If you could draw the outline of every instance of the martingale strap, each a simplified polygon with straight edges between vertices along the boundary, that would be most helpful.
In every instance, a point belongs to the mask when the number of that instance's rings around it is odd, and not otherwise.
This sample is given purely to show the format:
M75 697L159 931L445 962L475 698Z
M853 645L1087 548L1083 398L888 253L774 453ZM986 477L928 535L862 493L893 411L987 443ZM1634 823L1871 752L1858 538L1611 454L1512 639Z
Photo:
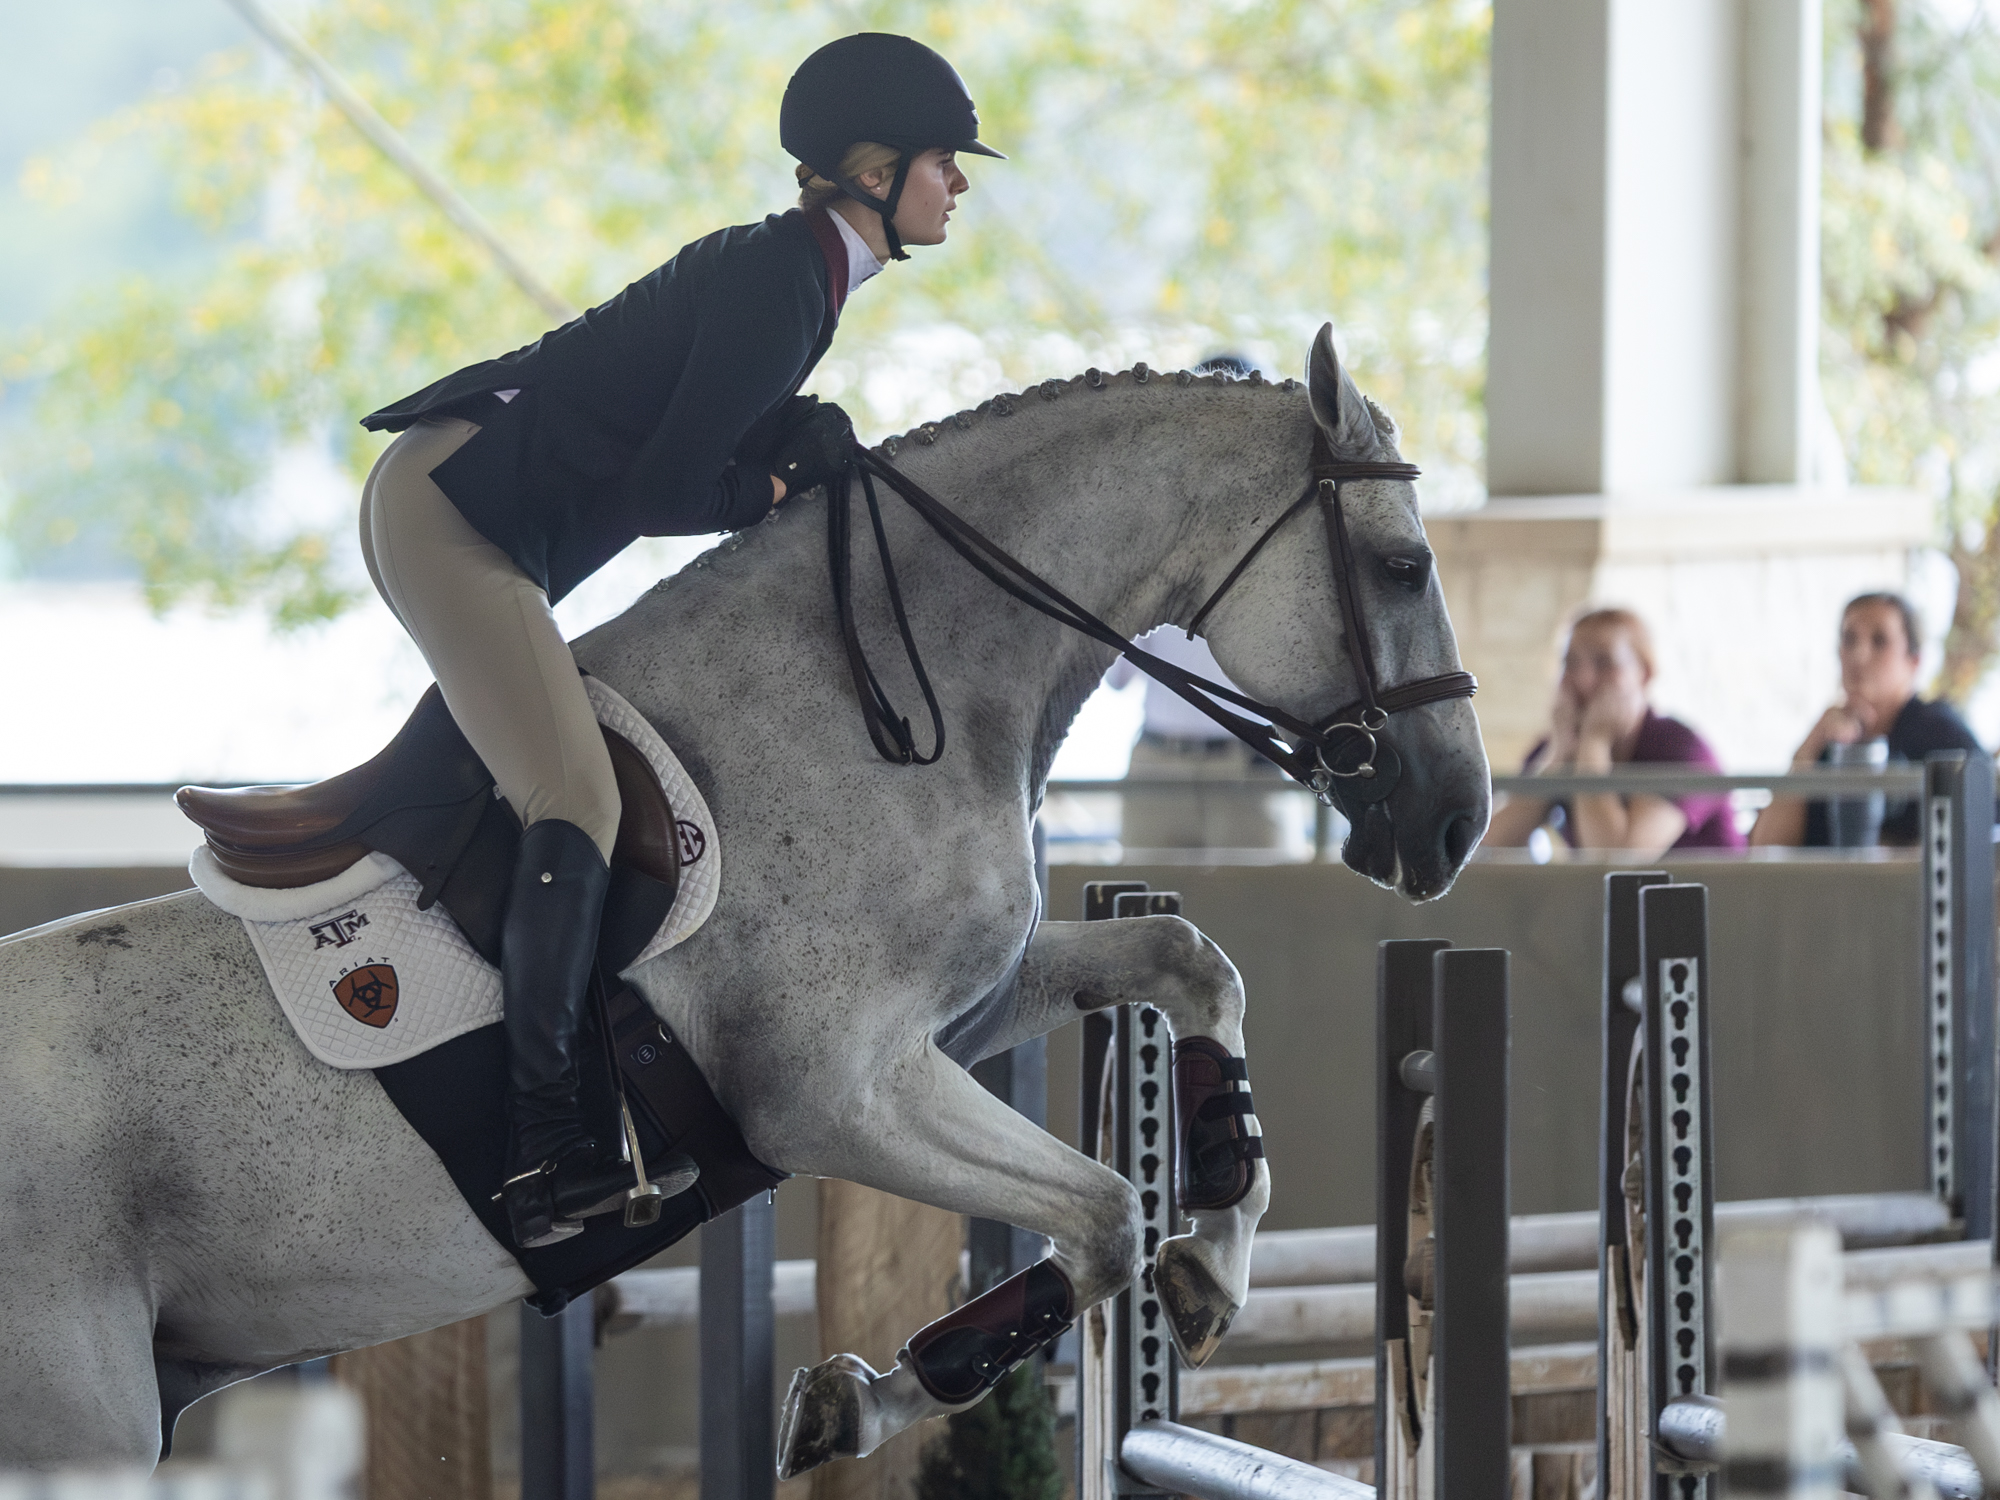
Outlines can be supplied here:
M1379 749L1374 735L1393 712L1474 694L1477 682L1466 672L1444 674L1381 690L1354 587L1355 567L1339 490L1344 480L1358 478L1415 479L1414 465L1351 463L1332 458L1322 435L1315 434L1313 477L1303 494L1262 533L1193 618L1189 635L1243 574L1283 524L1317 499L1327 528L1329 555L1363 698L1315 725L1149 653L1025 565L881 456L856 444L845 472L829 485L828 528L830 571L838 621L865 722L878 753L894 764L931 764L943 753L944 721L907 620L874 484L878 477L968 563L1005 592L1039 612L1109 647L1327 801L1337 780L1375 777ZM852 491L857 477L867 502L885 583L906 655L930 713L934 739L929 754L918 754L909 720L897 712L866 659L854 617L849 559ZM1367 800L1387 794L1386 777ZM1297 737L1298 749L1281 736L1281 730ZM1359 758L1341 753L1359 748Z

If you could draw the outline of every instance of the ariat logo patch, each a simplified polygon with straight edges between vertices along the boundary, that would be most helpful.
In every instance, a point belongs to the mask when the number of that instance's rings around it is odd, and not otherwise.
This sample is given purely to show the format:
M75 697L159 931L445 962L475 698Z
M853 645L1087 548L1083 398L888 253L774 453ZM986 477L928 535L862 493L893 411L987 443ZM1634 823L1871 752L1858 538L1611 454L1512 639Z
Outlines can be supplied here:
M351 1017L362 1024L378 1029L386 1028L396 1012L399 992L395 968L388 964L370 964L354 969L332 983L335 999Z
M356 909L351 910L322 922L312 924L308 930L315 939L314 951L330 946L343 947L354 941L359 931L369 925L367 916Z
M679 841L680 863L683 868L693 865L701 859L706 850L706 836L699 825L689 820L682 819L675 822Z

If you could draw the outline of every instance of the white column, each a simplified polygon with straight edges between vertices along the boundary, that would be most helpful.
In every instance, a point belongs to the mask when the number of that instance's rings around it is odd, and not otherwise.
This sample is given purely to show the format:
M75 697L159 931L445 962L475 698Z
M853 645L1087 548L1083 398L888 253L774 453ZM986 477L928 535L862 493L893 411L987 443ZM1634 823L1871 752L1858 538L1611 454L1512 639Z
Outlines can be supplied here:
M1743 244L1737 478L1746 483L1810 484L1816 479L1812 457L1821 404L1819 381L1822 9L1821 0L1749 0L1745 8L1742 203Z
M1491 325L1488 395L1488 480L1493 495L1630 494L1746 482L1799 482L1815 409L1820 0L1496 0L1493 51Z
M1605 327L1605 214L1609 0L1496 0L1492 46L1488 422L1488 489L1495 495L1600 492L1601 488Z

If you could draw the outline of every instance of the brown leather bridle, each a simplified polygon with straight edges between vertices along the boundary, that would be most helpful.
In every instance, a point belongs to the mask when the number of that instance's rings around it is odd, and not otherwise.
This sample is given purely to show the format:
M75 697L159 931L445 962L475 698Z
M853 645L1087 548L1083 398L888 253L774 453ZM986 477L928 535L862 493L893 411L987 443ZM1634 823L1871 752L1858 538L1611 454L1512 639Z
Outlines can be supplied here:
M1328 802L1367 804L1384 800L1400 777L1400 760L1378 735L1394 712L1474 695L1477 681L1463 670L1381 688L1358 599L1357 567L1346 525L1340 487L1352 479L1414 480L1420 472L1413 464L1339 461L1316 431L1310 481L1302 494L1260 534L1188 623L1190 638L1286 522L1316 501L1326 526L1329 557L1362 696L1316 725L1148 653L1006 552L876 452L855 445L845 471L828 487L829 566L837 614L865 723L879 754L895 764L933 764L943 752L946 737L942 714L911 634L880 513L874 480L881 479L970 564L1006 592L1054 620L1112 647L1148 676L1179 696ZM933 747L919 754L909 720L896 711L866 660L854 618L850 576L851 489L857 474L867 503L893 614L932 721ZM1243 716L1224 704L1247 710L1268 723Z

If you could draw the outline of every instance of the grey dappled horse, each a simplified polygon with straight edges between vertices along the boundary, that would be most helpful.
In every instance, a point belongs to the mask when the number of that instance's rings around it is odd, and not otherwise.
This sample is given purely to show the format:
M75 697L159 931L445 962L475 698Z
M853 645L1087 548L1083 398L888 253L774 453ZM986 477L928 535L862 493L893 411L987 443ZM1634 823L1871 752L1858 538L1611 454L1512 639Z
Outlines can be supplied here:
M1030 831L1055 749L1113 654L1004 596L887 494L886 523L952 741L934 767L887 765L865 737L833 615L821 503L795 503L697 562L576 643L576 656L655 724L705 791L725 848L726 883L704 931L629 976L698 1062L760 1159L797 1174L838 1177L1047 1235L1080 1311L1130 1282L1140 1255L1133 1188L1007 1108L972 1080L966 1066L1101 1006L1140 999L1161 1008L1178 1039L1205 1037L1240 1056L1244 994L1235 968L1196 928L1173 916L1094 924L1038 920ZM154 1459L165 1413L257 1371L473 1317L531 1289L370 1074L316 1063L282 1017L240 923L191 891L60 923L0 944L0 1197L8 1217L0 1280L0 1464ZM1030 566L1130 634L1187 619L1305 479L1317 421L1337 459L1394 459L1392 430L1340 370L1327 330L1313 348L1308 388L1182 377L1079 379L963 416L901 451L902 468ZM1323 538L1301 520L1278 532L1205 629L1221 666L1248 694L1315 723L1358 696ZM1388 810L1344 851L1349 863L1420 901L1445 892L1488 816L1487 770L1470 704L1451 700L1398 714L1388 729L1404 767ZM1455 644L1429 557L1410 484L1372 479L1345 486L1362 610L1385 685L1457 669ZM900 1364L886 1375L839 1355L794 1382L784 1467L860 1450L944 1407ZM1246 1295L1250 1241L1270 1190L1261 1160L1248 1195L1162 1246L1161 1287L1205 1288L1214 1306L1178 1311L1213 1332ZM891 696L914 703L873 560L856 548L857 607Z

